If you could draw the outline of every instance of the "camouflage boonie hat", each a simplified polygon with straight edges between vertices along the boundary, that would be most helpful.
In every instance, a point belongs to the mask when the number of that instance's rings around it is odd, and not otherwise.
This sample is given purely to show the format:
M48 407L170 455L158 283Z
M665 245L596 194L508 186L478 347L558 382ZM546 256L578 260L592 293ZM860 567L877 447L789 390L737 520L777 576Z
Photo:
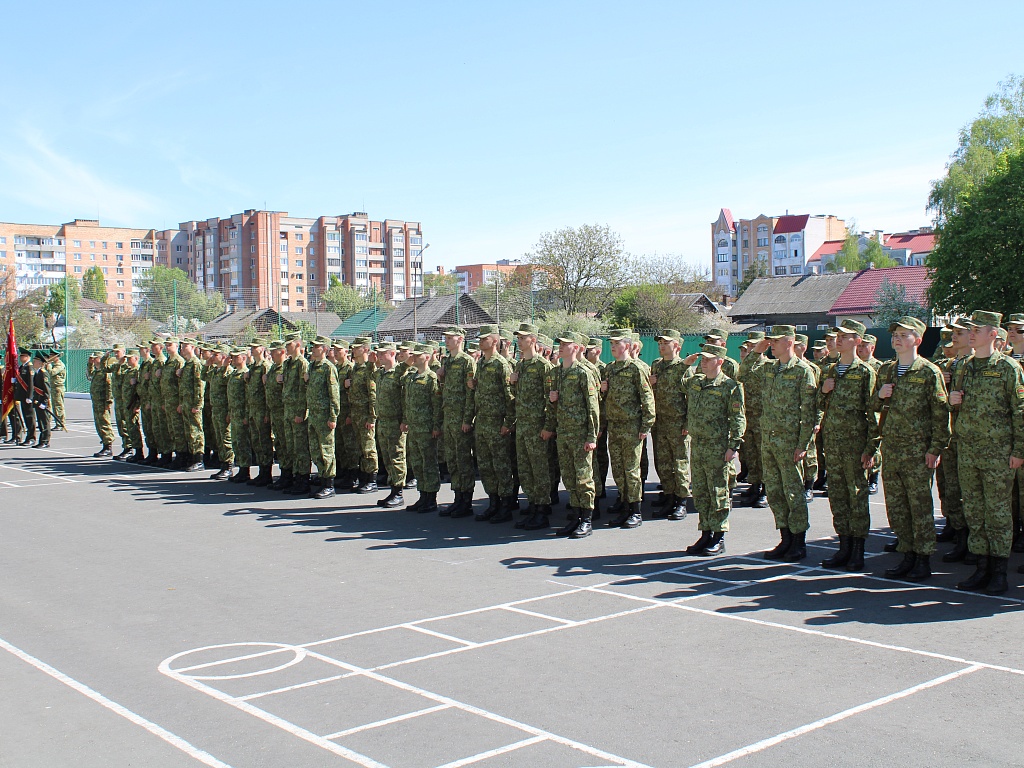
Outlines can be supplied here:
M838 328L841 333L856 334L859 338L863 338L866 331L866 326L858 321L850 319L845 319L839 324Z
M608 336L609 340L615 341L632 340L632 329L624 328L616 328L609 331Z
M727 351L726 347L720 345L708 344L704 344L702 350L699 354L701 357L710 358L725 358Z
M513 335L518 336L524 336L529 335L538 336L538 329L536 325L524 322L520 324L519 328L515 331Z
M444 332L444 336L461 336L465 337L466 333L465 329L459 326L449 326Z
M330 347L332 342L330 338L323 336L318 335L313 341L312 344L315 346L319 346Z
M479 336L481 337L495 334L499 334L499 329L498 325L488 324L484 324L479 327Z
M796 343L799 344L807 345L809 340L807 335L803 334L795 334L794 338Z
M558 343L573 343L582 345L584 343L581 335L575 332L567 331L557 338Z
M889 333L895 332L897 328L902 328L914 331L918 336L923 336L927 328L924 322L915 317L905 316L900 318L889 326Z
M655 337L657 341L681 341L681 335L679 331L674 329L664 329Z
M756 342L765 339L765 332L761 331L749 331L747 334L747 340Z
M293 332L285 335L285 341L288 342L302 341L302 336L301 332Z
M1002 321L1002 314L997 312L979 310L975 310L970 317L973 324L980 326L989 326L998 327Z
M391 342L383 342L378 344L376 348L377 351L397 351L397 348L395 344Z
M771 327L770 331L766 332L766 338L771 339L778 339L786 337L795 338L796 332L794 326L790 325L776 325Z
M1024 326L1024 314L1018 314L1014 313L1016 314L1011 314L1006 322L1007 326Z

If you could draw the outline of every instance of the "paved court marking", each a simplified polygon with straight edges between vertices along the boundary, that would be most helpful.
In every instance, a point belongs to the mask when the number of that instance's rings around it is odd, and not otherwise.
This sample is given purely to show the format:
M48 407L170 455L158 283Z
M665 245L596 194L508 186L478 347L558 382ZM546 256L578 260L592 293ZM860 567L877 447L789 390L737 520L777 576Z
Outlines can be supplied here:
M195 759L212 768L230 768L232 767L167 730L106 697L0 638L0 647L31 666L63 684L82 694L107 709L137 725Z

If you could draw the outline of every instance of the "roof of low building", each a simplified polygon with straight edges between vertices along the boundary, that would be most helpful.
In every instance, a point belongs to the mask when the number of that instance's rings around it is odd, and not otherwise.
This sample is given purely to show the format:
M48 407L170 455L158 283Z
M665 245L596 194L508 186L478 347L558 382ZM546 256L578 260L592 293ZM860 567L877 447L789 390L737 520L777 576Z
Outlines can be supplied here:
M855 278L857 273L841 273L837 274L758 278L754 280L728 311L731 318L782 315L827 314L841 294Z
M911 253L928 253L934 250L936 237L934 233L897 233L886 236L884 244L886 248L895 249L906 249L911 251Z
M931 283L928 273L928 268L924 266L902 266L893 268L863 270L855 274L854 278L842 293L837 297L828 314L834 315L853 314L872 314L877 303L876 296L881 285L885 281L905 286L907 299L927 306L926 292Z

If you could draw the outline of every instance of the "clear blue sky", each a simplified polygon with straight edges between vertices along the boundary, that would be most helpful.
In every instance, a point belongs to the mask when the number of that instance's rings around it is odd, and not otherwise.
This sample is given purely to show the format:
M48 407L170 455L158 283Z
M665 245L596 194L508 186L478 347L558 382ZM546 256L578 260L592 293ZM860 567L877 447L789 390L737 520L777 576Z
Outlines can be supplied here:
M0 70L5 118L0 124L0 220L49 224L98 215L105 223L159 228L261 206L305 216L366 210L371 216L421 220L430 244L426 267L518 256L530 250L541 232L570 225L607 222L636 254L678 254L703 264L709 261L709 224L724 205L738 215L823 212L856 219L861 229L907 229L930 223L924 207L930 180L940 176L961 128L1009 73L1024 74L1024 2L705 3L687 2L372 2L184 2L17 3L6 8Z

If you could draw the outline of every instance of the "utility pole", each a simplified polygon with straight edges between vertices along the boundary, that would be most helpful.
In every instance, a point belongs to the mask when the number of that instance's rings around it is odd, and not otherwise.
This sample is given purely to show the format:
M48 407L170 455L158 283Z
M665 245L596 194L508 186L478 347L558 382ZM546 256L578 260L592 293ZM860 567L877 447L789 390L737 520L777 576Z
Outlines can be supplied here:
M415 266L413 269L413 277L414 277L412 289L413 297L413 320L414 328L413 341L418 342L418 328L417 309L418 299L416 290L417 286L415 278ZM431 246L428 242L420 251L418 260L420 279L420 289L422 289L422 271L423 252ZM422 290L418 291L422 296Z

